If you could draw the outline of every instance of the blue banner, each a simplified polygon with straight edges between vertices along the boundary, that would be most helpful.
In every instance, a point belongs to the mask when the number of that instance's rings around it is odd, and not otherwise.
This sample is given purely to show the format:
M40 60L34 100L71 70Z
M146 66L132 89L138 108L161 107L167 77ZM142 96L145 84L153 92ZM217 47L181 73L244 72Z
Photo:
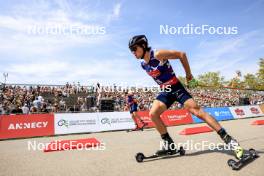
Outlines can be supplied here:
M217 121L221 121L234 119L234 118L231 112L228 107L219 107L217 108L204 108L204 112L205 111L215 118ZM193 115L192 116L192 117L194 121L194 123L200 123L204 122L204 121Z

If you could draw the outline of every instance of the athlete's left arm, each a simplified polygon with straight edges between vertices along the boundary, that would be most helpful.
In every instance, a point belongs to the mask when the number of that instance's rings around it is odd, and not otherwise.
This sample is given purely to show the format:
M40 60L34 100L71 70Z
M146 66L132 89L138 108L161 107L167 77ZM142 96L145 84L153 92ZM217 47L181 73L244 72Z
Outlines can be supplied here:
M159 50L155 52L155 57L160 60L162 61L170 59L180 59L181 62L183 66L186 73L186 77L188 81L192 79L193 77L191 73L191 71L189 63L185 52L178 51L174 50Z

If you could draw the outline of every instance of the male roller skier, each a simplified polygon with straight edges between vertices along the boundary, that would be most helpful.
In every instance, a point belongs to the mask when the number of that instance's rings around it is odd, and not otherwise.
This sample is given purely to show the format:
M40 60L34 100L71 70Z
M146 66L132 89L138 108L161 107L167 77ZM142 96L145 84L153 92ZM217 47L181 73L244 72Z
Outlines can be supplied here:
M169 145L174 144L174 142L167 131L167 129L160 117L163 112L170 108L171 105L176 101L182 104L184 108L194 115L206 122L211 128L215 130L226 144L234 151L235 155L238 159L242 158L244 151L243 149L234 138L230 136L222 126L211 116L206 112L196 103L192 97L183 86L177 78L169 61L175 59L180 59L186 73L186 78L188 82L192 82L193 78L186 54L186 53L178 51L172 50L159 50L155 51L151 49L148 44L148 41L145 35L138 35L132 37L129 41L129 49L134 55L137 59L141 59L141 65L143 69L148 73L161 88L168 87L170 88L170 91L161 91L154 101L151 109L149 115L154 123L157 130L160 134L163 141ZM165 154L169 152L172 153L176 152L176 149L167 148L163 147L161 150L157 151L157 154Z
M134 95L132 91L129 91L127 97L127 102L131 116L136 126L135 130L143 130L143 128L148 124L144 123L144 122L139 116L137 113L138 109L138 104L136 98L135 99ZM143 127L139 127L138 122L137 124L137 119L141 122L142 126Z

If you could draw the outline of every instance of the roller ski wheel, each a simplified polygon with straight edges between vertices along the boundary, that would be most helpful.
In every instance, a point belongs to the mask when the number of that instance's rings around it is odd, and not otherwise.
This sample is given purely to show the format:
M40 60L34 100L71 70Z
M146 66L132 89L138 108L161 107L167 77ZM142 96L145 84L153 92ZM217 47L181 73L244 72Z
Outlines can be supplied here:
M257 153L254 149L250 148L252 149L249 149L249 154L250 152L251 156L255 158L259 156L258 155Z
M228 166L232 168L234 170L238 169L238 167L236 165L237 161L233 160L234 159L229 159L227 163L228 163Z
M183 147L180 147L179 152L180 156L184 156L185 155L185 151Z
M137 153L135 157L137 162L139 162L140 163L141 161L142 163L145 157L143 153Z

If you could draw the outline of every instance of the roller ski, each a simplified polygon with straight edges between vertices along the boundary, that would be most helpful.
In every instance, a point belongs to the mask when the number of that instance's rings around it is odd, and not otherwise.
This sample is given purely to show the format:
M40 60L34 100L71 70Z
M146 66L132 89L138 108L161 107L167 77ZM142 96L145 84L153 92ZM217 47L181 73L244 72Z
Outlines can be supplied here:
M145 160L159 158L167 157L168 156L172 156L178 154L180 155L178 156L182 156L185 155L185 151L182 146L181 148L180 146L179 150L171 150L163 151L159 151L152 155L148 156L146 156L142 153L137 153L135 157L137 162L140 163L144 161Z
M243 154L239 159L236 155L237 160L229 159L227 162L228 166L232 168L234 170L239 170L246 165L253 161L257 158L259 157L257 153L254 149L250 149L247 151L243 151Z
M143 124L140 128L137 124L135 129L130 129L126 130L126 132L139 131L144 131L144 129L148 124L143 122L141 123Z
M141 120L142 126L141 127L137 126L135 130L136 131L143 131L145 127L146 125L147 127L147 123L146 123L142 121Z
M174 142L171 138L168 133L161 135L161 137L163 140L163 144L161 148L161 150L159 150L154 154L150 156L146 156L142 153L137 153L135 157L137 162L142 162L147 159L162 158L168 156L170 156L178 154L181 156L185 155L185 151L182 146L181 148L180 146L179 150L177 150Z
M233 170L237 170L241 169L241 168L257 158L258 157L259 157L258 155L254 149L250 149L247 151L244 150L235 139L226 133L224 131L224 135L221 136L224 141L234 153L237 160L229 159L227 162L228 166L230 166Z

